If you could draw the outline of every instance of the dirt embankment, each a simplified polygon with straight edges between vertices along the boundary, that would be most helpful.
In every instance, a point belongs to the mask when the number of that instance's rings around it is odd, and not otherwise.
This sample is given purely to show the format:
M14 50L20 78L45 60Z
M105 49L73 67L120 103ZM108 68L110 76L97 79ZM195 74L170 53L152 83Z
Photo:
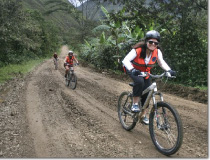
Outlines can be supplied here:
M64 46L61 53L59 63L59 69L55 70L51 59L46 61L32 72L23 78L13 80L1 87L0 92L0 157L3 158L167 158L156 150L152 142L149 134L148 127L139 123L131 132L126 131L122 128L117 115L117 100L120 93L126 90L131 90L126 81L118 80L117 78L107 74L95 72L93 69L82 66L76 66L75 71L78 77L78 84L76 89L72 90L65 86L64 77L63 60L67 52L68 48ZM183 144L179 151L170 157L174 158L208 158L208 107L206 103L200 103L171 94L164 92L164 100L173 105L179 112L183 122L184 132ZM179 93L181 89L176 88Z
M185 85L180 85L171 83L167 83L167 81L165 80L159 80L157 81L158 87L158 89L169 94L172 94L180 97L185 99L201 103L208 104L208 91L201 90L197 88L189 87L183 86ZM132 81L131 80L128 75L125 74L119 75L116 74L111 71L107 70L100 70L93 67L89 65L84 62L82 62L82 66L85 67L91 68L93 71L104 74L107 77L113 78L119 81L126 82L128 83ZM170 81L169 79L168 81Z

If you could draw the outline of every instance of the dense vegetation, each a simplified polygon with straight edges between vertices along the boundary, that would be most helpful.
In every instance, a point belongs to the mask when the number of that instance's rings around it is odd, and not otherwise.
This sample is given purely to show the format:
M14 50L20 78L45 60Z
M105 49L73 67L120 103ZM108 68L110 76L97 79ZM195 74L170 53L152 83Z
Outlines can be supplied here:
M10 64L19 64L25 61L34 59L38 59L41 57L45 57L51 55L56 50L60 47L59 42L59 37L57 34L58 31L54 25L44 20L43 16L37 11L33 10L29 10L23 9L21 0L9 0L11 1L4 0L0 0L0 42L0 67Z
M157 0L150 1L144 0L132 0L128 1L122 0L118 0L118 3L125 4L123 9L116 13L108 13L106 9L102 7L106 18L103 23L94 29L95 37L87 39L86 43L83 47L81 54L82 58L92 63L96 66L100 68L120 69L121 65L121 61L130 50L132 46L140 40L148 30L155 29L161 33L161 45L163 49L164 58L172 69L178 71L177 82L185 85L196 86L207 86L208 65L207 60L208 51L207 30L208 23L207 18L207 0L185 0L179 1ZM159 70L157 66L155 70Z

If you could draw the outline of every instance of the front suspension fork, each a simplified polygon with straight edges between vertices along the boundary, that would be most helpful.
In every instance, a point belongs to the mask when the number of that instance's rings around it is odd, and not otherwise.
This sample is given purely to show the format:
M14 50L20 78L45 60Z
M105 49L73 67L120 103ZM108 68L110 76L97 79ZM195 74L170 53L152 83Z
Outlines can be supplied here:
M160 101L163 101L163 97L161 93L159 92L154 92L152 96L153 102L154 117L155 117L157 125L157 126L160 130L161 127L159 121L160 123L160 119L157 106L156 97L155 98L156 95L160 96Z

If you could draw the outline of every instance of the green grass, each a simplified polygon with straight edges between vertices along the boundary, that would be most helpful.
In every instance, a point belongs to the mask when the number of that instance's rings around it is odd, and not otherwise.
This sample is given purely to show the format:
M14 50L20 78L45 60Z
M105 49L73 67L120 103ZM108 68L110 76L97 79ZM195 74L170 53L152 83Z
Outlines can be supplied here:
M181 84L176 82L170 81L167 82L167 83L175 85L180 85L184 87L189 87L196 88L202 91L208 91L208 86L193 86Z
M0 68L0 84L1 84L17 76L24 75L29 72L31 71L37 66L45 60L46 59L37 59L39 60L34 60L30 61L20 64L11 64Z
M206 86L197 86L194 88L197 88L201 90L206 91L208 90L208 87Z

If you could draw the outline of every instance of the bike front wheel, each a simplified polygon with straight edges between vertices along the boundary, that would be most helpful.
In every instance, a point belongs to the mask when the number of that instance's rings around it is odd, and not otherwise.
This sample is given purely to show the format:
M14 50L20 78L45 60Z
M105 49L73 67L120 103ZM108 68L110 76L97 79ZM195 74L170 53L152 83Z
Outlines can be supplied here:
M158 151L165 155L171 155L177 152L181 146L183 138L183 134L182 123L181 119L178 113L175 108L174 108L168 104L163 102L158 102L157 105L157 111L153 108L150 114L149 122L150 120L149 127L150 134L153 142Z
M125 92L121 93L121 94L118 99L118 115L120 122L121 123L123 128L128 131L133 129L136 125L137 120L136 119L136 114L135 114L131 112L131 108L133 101L133 97L131 93L129 92Z
M72 73L70 80L70 84L69 84L71 89L75 90L74 89L76 88L77 84L77 77L75 73L73 75Z
M66 86L68 87L70 83L70 77L71 79L70 73L68 73L65 80L66 82Z

